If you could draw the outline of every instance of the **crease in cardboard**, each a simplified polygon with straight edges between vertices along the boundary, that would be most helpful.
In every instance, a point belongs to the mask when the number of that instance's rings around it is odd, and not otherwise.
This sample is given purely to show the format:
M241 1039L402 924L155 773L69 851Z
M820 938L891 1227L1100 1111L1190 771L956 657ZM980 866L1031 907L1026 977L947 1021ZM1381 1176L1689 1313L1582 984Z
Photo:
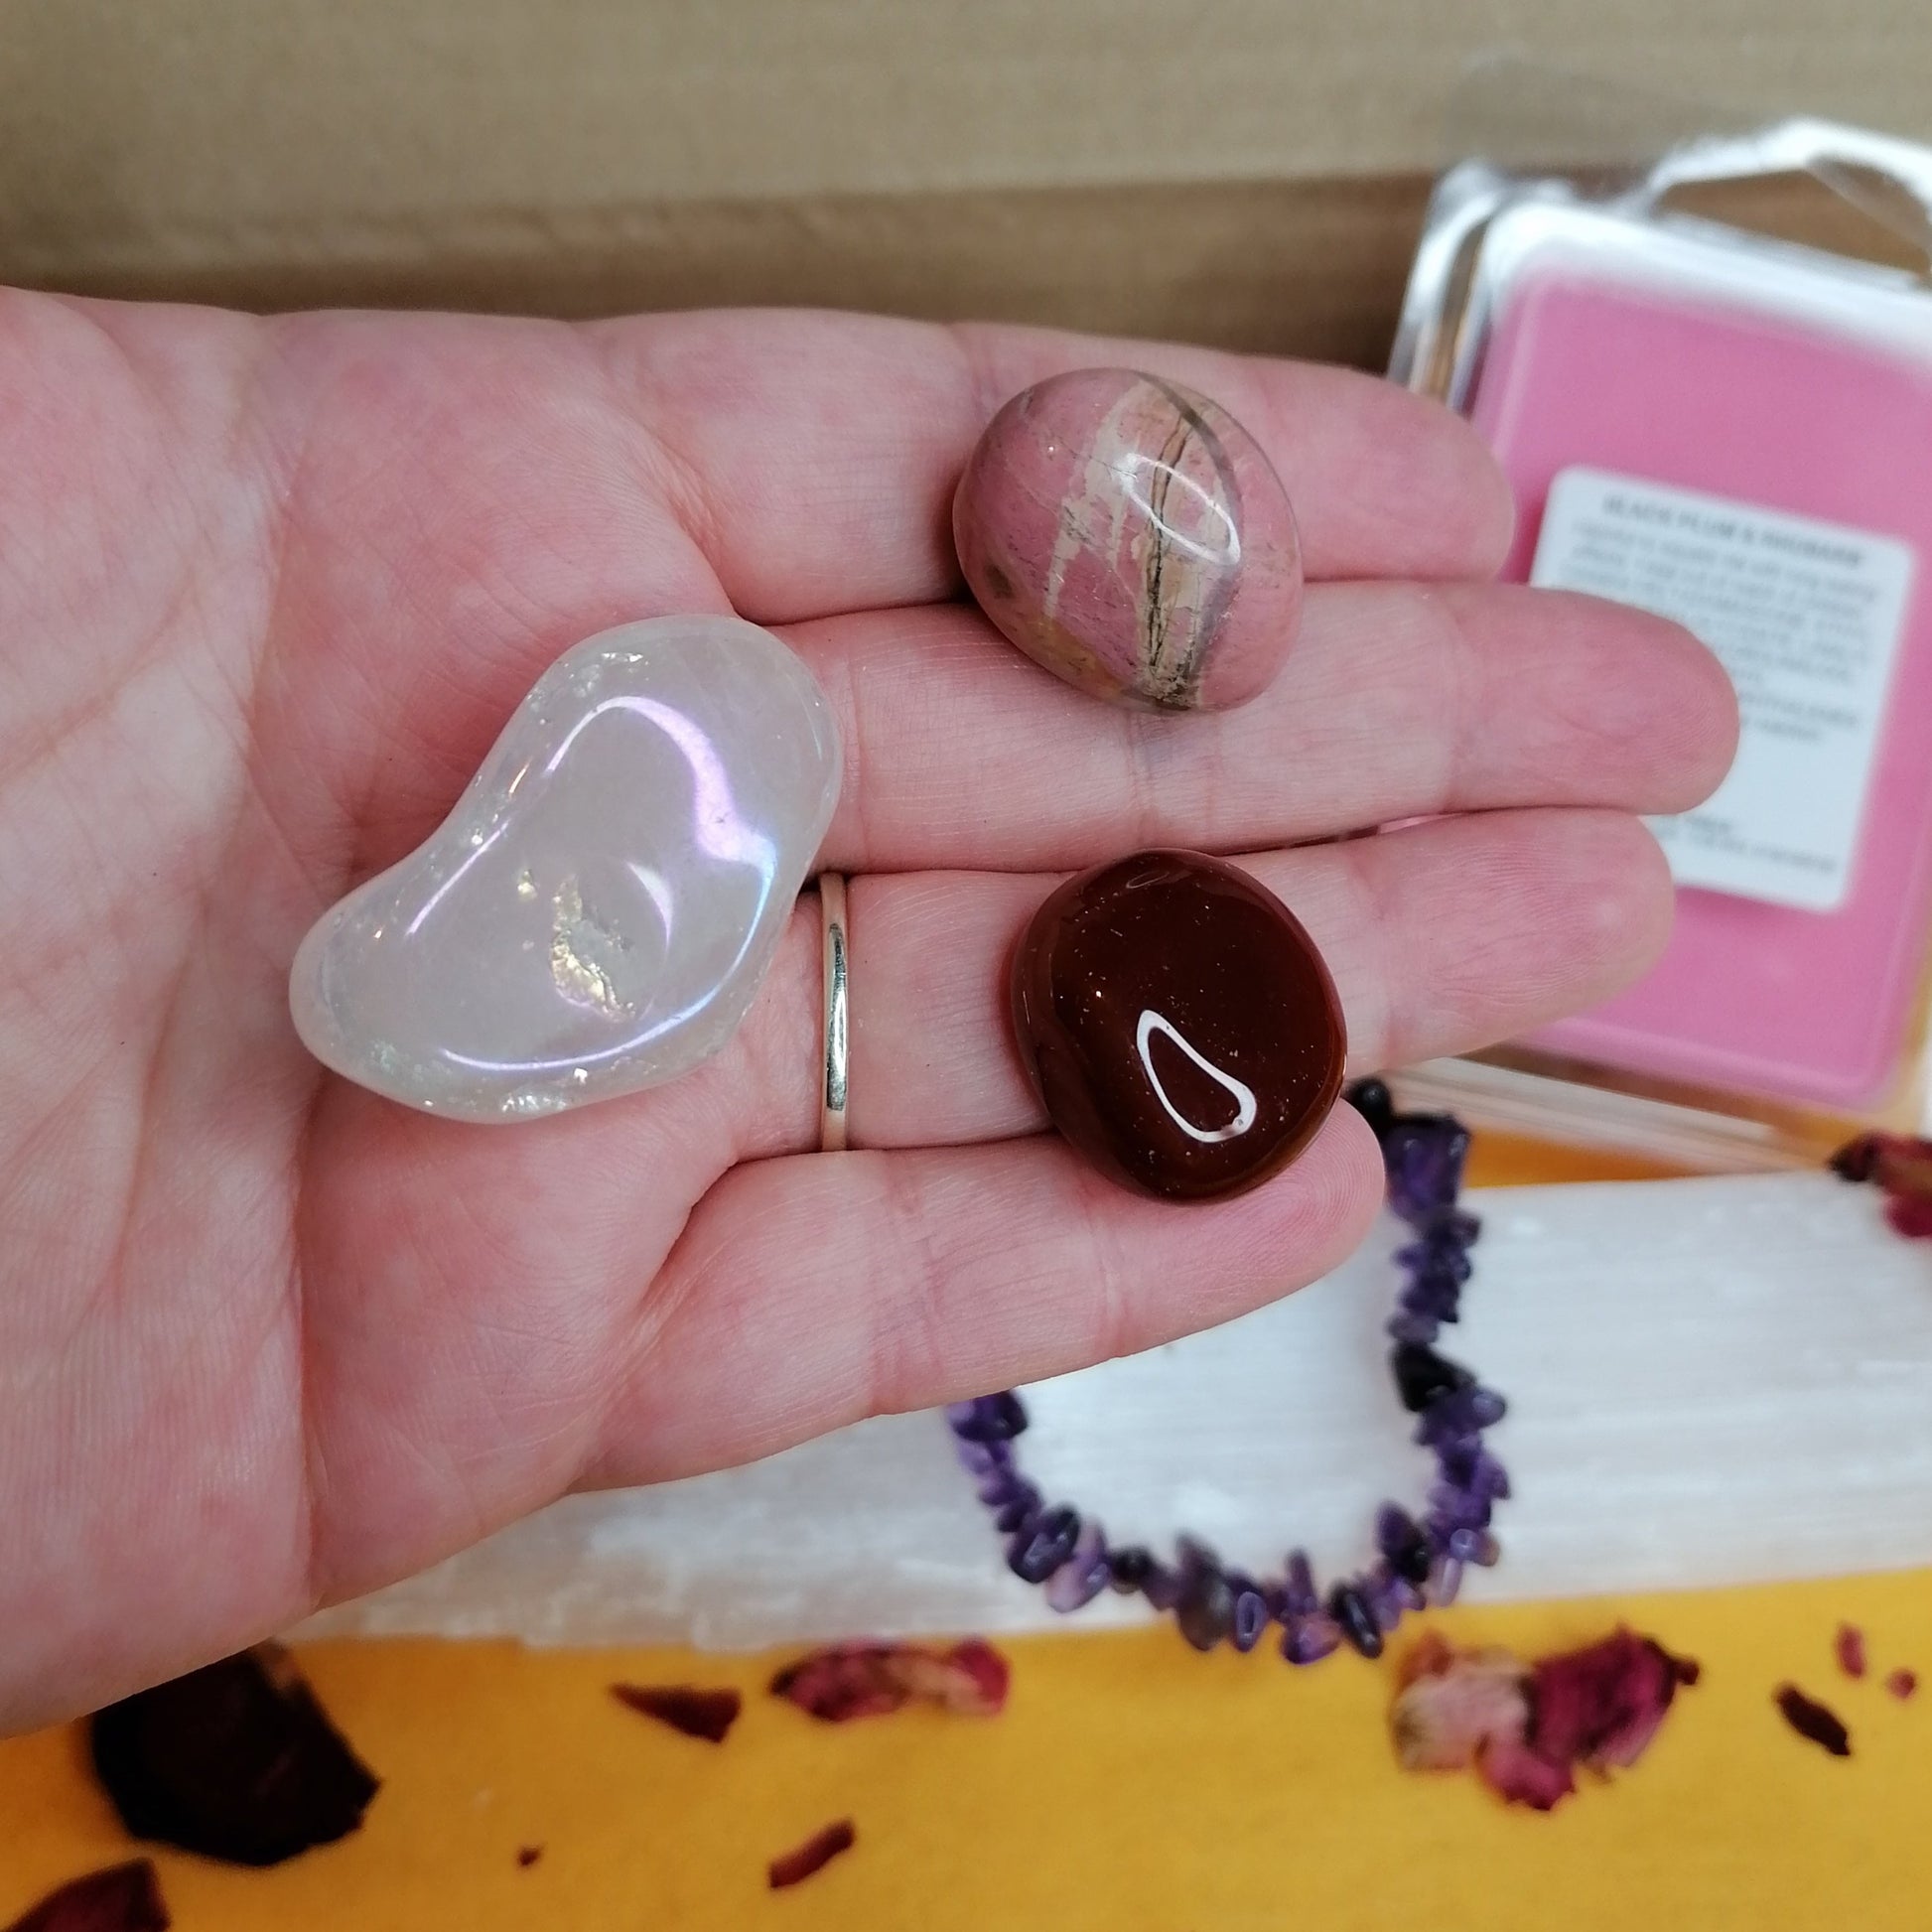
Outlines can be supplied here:
M464 308L573 316L729 304L838 307L933 318L973 317L1193 341L1242 350L1298 354L1380 367L1430 184L1422 177L1250 182L1206 188L1154 182L1117 188L724 201L699 205L613 203L580 209L501 208L458 219L176 223L165 235L67 252L0 245L0 277L86 294L197 300L257 309L349 305Z

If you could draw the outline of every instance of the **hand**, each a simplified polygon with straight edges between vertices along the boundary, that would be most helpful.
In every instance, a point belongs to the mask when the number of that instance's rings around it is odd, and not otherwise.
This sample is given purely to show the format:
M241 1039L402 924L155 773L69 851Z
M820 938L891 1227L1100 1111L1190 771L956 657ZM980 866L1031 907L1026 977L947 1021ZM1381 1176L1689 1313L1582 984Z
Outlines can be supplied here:
M1610 995L1659 951L1671 910L1664 865L1634 814L1689 807L1725 768L1735 717L1721 669L1674 626L1590 601L1486 586L1511 520L1503 484L1462 425L1380 382L1343 373L1042 334L816 316L691 316L592 325L348 315L255 319L6 295L0 322L0 1728L52 1720L182 1670L439 1558L576 1485L647 1481L750 1459L852 1420L1021 1383L1228 1318L1321 1274L1361 1238L1381 1194L1375 1145L1345 1107L1288 1173L1231 1203L1175 1209L1118 1192L1045 1134L1002 1021L1001 957L1056 874L1156 842L1240 854L1312 930L1341 988L1357 1071L1471 1048ZM434 828L533 679L570 642L638 616L727 609L784 629L842 718L848 778L822 863L852 874L853 1155L816 1154L820 976L815 908L802 907L753 1016L722 1057L665 1089L511 1129L467 1127L410 1112L323 1074L297 1044L285 1008L290 956L318 912ZM957 597L946 519L951 483L997 403L1051 369L1122 360L1161 368L1222 399L1269 448L1300 509L1311 586L1303 637L1277 689L1233 715L1150 721L1097 706L1033 668ZM1430 822L1344 844L1336 836L1414 817Z

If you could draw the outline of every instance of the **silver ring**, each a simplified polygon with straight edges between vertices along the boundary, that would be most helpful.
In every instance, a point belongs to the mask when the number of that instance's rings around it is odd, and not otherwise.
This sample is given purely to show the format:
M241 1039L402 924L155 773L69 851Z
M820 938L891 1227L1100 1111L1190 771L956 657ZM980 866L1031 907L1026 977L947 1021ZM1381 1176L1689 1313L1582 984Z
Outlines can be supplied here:
M822 1029L821 1149L827 1152L842 1151L847 1145L849 1046L849 953L847 931L847 882L841 874L826 871L817 880L821 911L824 1001Z

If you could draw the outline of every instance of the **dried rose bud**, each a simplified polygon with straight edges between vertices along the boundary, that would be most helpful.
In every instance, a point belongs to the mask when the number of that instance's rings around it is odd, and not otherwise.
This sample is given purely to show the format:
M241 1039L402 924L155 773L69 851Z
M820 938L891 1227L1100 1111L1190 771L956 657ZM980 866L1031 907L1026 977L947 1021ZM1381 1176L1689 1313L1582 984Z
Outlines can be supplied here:
M1874 1173L1879 1184L1894 1197L1932 1204L1932 1140L1880 1135L1878 1139Z
M1408 1770L1475 1768L1504 1799L1546 1811L1574 1790L1577 1764L1598 1771L1634 1763L1655 1733L1680 1685L1697 1681L1697 1665L1621 1628L1595 1644L1528 1665L1501 1648L1459 1652L1431 1632L1410 1656L1390 1719L1399 1759Z
M916 1701L964 1715L995 1716L1005 1707L1011 1673L1005 1658L985 1642L971 1638L943 1652L902 1643L835 1645L814 1651L780 1671L771 1682L771 1690L821 1721L837 1723L893 1713Z
M145 1858L96 1871L66 1883L12 1923L7 1932L166 1932L172 1922L159 1890L155 1866Z
M1844 1178L1856 1182L1875 1181L1887 1195L1887 1215L1896 1231L1910 1238L1932 1238L1932 1141L1884 1134L1865 1135L1842 1148L1829 1165Z
M355 1830L379 1785L334 1725L285 1651L268 1643L135 1695L95 1714L89 1728L95 1770L129 1833L232 1863L270 1866Z
M1529 1723L1528 1668L1508 1650L1492 1647L1458 1653L1437 1632L1429 1632L1409 1658L1391 1720L1398 1758L1405 1770L1464 1770L1474 1763L1484 1747L1498 1740L1522 1740Z
M1562 1762L1582 1762L1595 1770L1635 1763L1656 1732L1680 1683L1696 1683L1698 1666L1676 1658L1653 1641L1622 1629L1586 1648L1540 1661L1533 1670L1530 1693L1534 1718L1529 1740L1543 1756Z
M722 1742L741 1713L742 1701L737 1689L703 1690L685 1686L651 1687L617 1684L611 1687L612 1696L631 1710L656 1720L686 1735L716 1744Z
M981 1639L966 1639L943 1653L922 1652L910 1647L901 1647L905 1680L912 1695L959 1715L996 1717L1003 1711L1010 1687L1010 1667L1003 1655Z
M1916 1194L1893 1194L1887 1203L1887 1216L1894 1230L1908 1239L1932 1239L1932 1200Z

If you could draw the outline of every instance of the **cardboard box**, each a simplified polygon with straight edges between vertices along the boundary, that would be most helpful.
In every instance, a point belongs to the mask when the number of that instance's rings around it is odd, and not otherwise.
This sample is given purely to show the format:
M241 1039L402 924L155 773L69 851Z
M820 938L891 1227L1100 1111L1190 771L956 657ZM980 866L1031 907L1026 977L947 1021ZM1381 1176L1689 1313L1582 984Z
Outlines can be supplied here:
M345 302L452 305L569 314L716 302L803 302L1078 325L1380 363L1449 97L1470 59L1499 48L1751 107L1797 106L1932 138L1932 15L1919 0L1734 0L1695 9L1660 0L1202 0L1187 10L1146 0L5 0L0 6L0 276L34 285L276 307Z

